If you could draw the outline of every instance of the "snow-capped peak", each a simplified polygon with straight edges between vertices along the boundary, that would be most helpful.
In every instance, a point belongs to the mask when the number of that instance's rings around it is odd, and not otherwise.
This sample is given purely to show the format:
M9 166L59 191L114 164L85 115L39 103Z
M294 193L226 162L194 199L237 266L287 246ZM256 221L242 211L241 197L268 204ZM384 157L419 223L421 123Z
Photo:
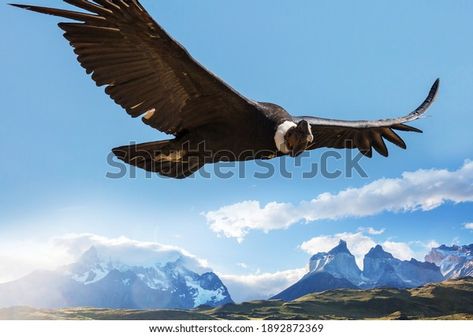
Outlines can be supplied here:
M360 284L362 282L361 275L361 271L357 265L354 257L348 249L345 241L341 240L338 245L327 253L324 252L318 253L311 257L309 267L311 273L327 272L336 278L344 278L356 285Z
M343 253L347 254L352 255L347 246L347 242L343 240L340 240L338 245L327 253L333 255Z
M392 254L385 251L384 250L381 245L376 245L375 247L370 249L370 250L366 256L368 258L377 258L392 259L394 258Z
M186 261L182 256L177 255L175 259L159 260L152 261L148 260L144 263L130 264L130 258L124 258L114 250L110 251L102 247L92 247L79 258L78 262L61 268L62 273L76 282L86 286L103 286L100 284L110 282L109 287L114 288L119 284L124 287L120 290L126 291L138 286L146 288L150 291L155 291L156 295L166 297L164 304L170 300L173 308L190 308L199 306L204 304L212 306L232 301L227 289L216 275L211 272L206 272L201 275L187 268Z
M450 247L442 244L440 247L432 249L425 259L427 261L435 264L440 267L442 274L447 278L458 278L462 277L473 276L473 244L469 244L471 245L459 246L454 245Z

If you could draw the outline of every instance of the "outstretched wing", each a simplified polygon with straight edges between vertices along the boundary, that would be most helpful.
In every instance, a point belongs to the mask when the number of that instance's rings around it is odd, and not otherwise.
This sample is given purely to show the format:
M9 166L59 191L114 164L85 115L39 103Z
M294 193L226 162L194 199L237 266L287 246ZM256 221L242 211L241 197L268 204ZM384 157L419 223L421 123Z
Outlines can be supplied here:
M92 77L98 86L106 86L105 92L134 118L144 114L143 121L152 127L164 132L175 135L183 131L211 123L234 123L248 113L256 113L255 103L242 96L202 66L177 42L171 37L151 17L137 0L63 0L87 12L58 9L27 5L13 5L21 8L74 20L75 22L59 23L59 27L65 31L64 35L74 49L80 63Z
M420 118L427 110L434 100L437 94L439 86L439 79L437 79L433 85L426 100L414 111L406 116L400 118L369 121L364 120L356 121L350 121L336 120L312 117L295 117L294 121L306 120L310 123L314 137L314 141L308 149L313 149L325 147L334 148L358 148L365 156L372 157L372 147L379 153L384 156L388 156L388 150L383 138L406 150L406 144L399 135L395 133L395 130L402 131L418 132L422 134L421 130L404 124Z

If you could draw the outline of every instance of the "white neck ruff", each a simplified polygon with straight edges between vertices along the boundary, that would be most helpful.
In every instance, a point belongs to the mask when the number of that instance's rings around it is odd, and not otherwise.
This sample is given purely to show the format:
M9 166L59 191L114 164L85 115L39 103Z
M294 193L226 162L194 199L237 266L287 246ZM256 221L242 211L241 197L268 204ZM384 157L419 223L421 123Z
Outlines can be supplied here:
M279 125L275 134L274 139L277 149L281 152L287 155L290 151L287 146L286 139L285 141L285 136L288 130L298 125L291 121L286 121Z

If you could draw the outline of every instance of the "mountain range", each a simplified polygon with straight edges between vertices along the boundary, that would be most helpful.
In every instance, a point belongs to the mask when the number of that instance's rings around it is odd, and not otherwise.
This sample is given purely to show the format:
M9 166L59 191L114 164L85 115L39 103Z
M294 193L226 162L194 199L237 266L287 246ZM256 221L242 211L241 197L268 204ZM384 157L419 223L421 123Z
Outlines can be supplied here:
M0 285L0 306L4 307L21 305L42 308L83 307L141 309L172 308L189 309L203 305L210 306L216 306L233 302L227 289L217 275L212 272L207 272L199 274L186 267L185 263L181 258L161 264L141 265L130 265L119 259L113 251L102 248L98 251L95 247L90 247L76 263L65 266L55 271L36 271L21 279Z
M26 307L15 307L0 309L0 320L135 320L268 320L339 320L343 319L354 320L469 320L473 320L473 278L454 279L411 289L370 289L364 290L340 289L310 294L290 302L279 300L262 300L247 302L239 304L228 304L217 307L202 306L191 310L132 310L88 308L46 309L37 309Z
M143 254L126 252L108 247L100 246L90 248L74 263L62 267L54 271L36 271L20 279L8 283L0 284L0 307L27 306L38 308L90 307L118 309L191 309L202 306L216 307L234 302L227 288L216 274L207 269L197 269L186 261L185 256L165 258L158 263L155 255L147 255L144 259ZM422 262L415 260L399 260L378 245L372 248L364 257L362 271L358 266L345 241L341 240L338 245L328 252L317 253L309 259L309 272L297 282L272 298L287 301L292 301L309 294L338 289L365 290L380 288L408 289L446 280L473 276L473 245L448 247L444 245L432 249Z
M426 262L421 262L414 259L407 261L400 260L384 250L380 245L373 247L365 256L363 261L364 269L360 270L345 241L341 240L337 246L328 252L318 253L311 257L309 263L309 272L298 282L273 297L273 299L280 299L286 301L291 301L311 293L343 288L350 289L395 288L414 288L430 283L436 283L445 280L467 275L464 268L469 264L465 255L472 255L466 252L466 247L458 248L447 253L444 247L432 250L429 255L435 255L436 259L427 256ZM446 262L455 266L448 266L449 273L442 274L442 269L447 269ZM462 257L459 258L460 250ZM455 271L449 270L454 267Z
M469 277L473 276L473 244L462 246L455 246L450 247L443 245L437 248L433 248L425 258L425 260L433 263L440 267L442 273L447 279L456 278Z

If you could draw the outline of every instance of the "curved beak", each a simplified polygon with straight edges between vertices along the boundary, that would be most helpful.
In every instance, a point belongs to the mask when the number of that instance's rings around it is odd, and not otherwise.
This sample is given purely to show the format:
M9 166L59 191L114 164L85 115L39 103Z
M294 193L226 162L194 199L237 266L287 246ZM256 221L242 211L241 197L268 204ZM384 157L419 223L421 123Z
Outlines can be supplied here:
M303 141L301 142L300 142L296 145L293 148L290 154L291 157L296 157L303 153L306 149L308 145L308 141Z

